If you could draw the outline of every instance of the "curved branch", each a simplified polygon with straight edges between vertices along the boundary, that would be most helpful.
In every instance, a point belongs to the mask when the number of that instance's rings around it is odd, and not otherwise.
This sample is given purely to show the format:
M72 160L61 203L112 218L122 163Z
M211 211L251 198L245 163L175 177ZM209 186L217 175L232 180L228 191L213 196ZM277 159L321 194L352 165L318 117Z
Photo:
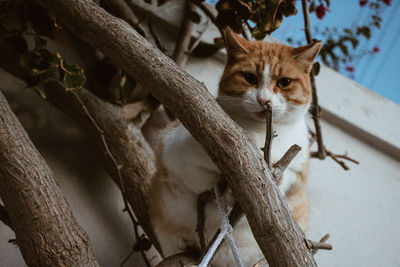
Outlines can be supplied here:
M304 234L293 218L283 197L276 186L271 173L257 148L244 131L235 124L217 104L204 85L181 69L177 67L175 63L153 47L127 24L116 19L89 0L38 0L46 7L63 23L79 36L100 50L120 66L148 88L153 95L176 115L202 145L208 154L225 176L230 187L248 219L251 228L260 247L271 266L317 266L311 253L304 243Z
M0 196L7 208L16 237L17 243L26 262L30 266L98 266L92 250L88 236L76 221L55 179L54 175L32 143L16 117L12 112L2 93L0 91Z

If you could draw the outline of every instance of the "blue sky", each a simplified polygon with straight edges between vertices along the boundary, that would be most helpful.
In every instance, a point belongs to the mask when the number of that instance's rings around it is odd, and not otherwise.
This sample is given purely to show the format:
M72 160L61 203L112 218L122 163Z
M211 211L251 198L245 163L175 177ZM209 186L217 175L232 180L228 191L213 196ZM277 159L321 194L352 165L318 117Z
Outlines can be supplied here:
M382 19L381 29L373 28L371 39L359 38L360 44L357 51L371 51L375 45L381 48L379 52L365 56L348 64L354 66L355 70L353 75L343 69L341 72L353 79L358 83L368 88L400 105L400 0L392 0L391 6L387 6L381 2L382 6L380 15ZM347 27L353 28L354 27L367 24L370 18L372 13L371 9L364 7L359 7L359 0L336 0L331 1L330 10L322 20L317 19L315 13L310 13L310 19L311 27L317 26L321 29L334 26L340 29ZM296 1L298 11L298 15L284 19L280 28L271 35L274 37L283 40L290 37L296 40L300 40L304 39L303 20L301 6L301 1ZM312 38L323 39L319 36L314 34Z

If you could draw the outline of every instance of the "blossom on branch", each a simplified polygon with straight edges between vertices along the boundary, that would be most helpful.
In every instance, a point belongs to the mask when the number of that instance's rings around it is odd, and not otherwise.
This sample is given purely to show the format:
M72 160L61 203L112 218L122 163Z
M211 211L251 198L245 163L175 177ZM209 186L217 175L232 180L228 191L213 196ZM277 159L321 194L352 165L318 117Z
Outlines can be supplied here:
M368 2L368 0L359 0L359 4L361 7L365 6Z
M376 53L380 52L380 48L378 46L374 46L372 51L375 53Z
M322 4L318 5L320 6L317 6L315 10L317 18L319 19L323 19L323 18L326 14L326 12L330 12L330 10Z
M346 71L351 72L349 73L353 73L355 70L354 66L349 66L351 65L345 67Z

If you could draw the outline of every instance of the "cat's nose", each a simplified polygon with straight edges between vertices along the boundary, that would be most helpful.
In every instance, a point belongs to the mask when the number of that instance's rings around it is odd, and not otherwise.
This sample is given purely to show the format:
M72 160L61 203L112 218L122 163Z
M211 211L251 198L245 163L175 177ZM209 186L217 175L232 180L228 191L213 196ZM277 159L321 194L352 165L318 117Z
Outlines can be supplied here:
M269 99L265 97L259 96L257 97L257 101L261 106L265 106L269 101Z

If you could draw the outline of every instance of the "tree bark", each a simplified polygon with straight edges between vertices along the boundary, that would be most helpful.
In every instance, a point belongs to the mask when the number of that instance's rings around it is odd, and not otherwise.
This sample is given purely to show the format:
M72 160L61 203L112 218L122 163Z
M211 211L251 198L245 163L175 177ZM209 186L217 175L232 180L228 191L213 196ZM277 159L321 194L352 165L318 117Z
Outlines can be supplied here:
M114 157L119 165L127 199L143 229L159 252L158 242L153 232L147 211L148 210L147 201L148 194L151 178L156 174L155 159L154 153L140 130L132 123L127 122L124 118L124 111L118 107L102 100L84 88L75 91L75 94L79 97L83 104L83 106L74 95L66 91L65 87L57 80L49 78L43 85L46 95L46 99L53 105L72 118L81 128L87 132L90 137L95 143L97 148L101 153L107 171L112 179L120 186L121 182L117 172L115 166L105 151L101 134L85 112L84 107L89 112L96 123L102 130L111 153ZM13 58L17 58L17 53L11 49L3 46L0 50L0 66L16 77L28 83L30 79L25 75L25 70L18 65Z
M152 229L148 214L148 195L151 179L156 174L155 159L154 152L144 138L140 130L131 123L126 122L122 117L121 110L119 107L103 101L84 88L76 91L76 93L93 118L96 123L102 130L111 153L114 157L119 166L126 197L142 227L158 250L159 248L158 243ZM104 150L104 146L101 135L85 112L83 107L76 97L72 94L67 92L63 85L58 81L50 80L44 84L47 100L76 121L83 129L87 131L92 140L95 142L98 149L103 152L102 156L106 169L117 185L121 187L121 182L114 164Z
M4 203L11 220L12 227L16 235L17 243L28 266L99 266L94 256L88 236L76 221L55 179L54 175L32 143L16 117L11 110L2 93L0 91L0 196Z
M227 178L228 183L246 215L254 235L270 266L316 266L311 252L306 246L304 234L296 223L275 183L260 153L260 149L255 146L244 131L236 125L216 103L203 84L198 81L178 67L175 63L153 47L126 23L113 17L89 0L38 0L54 14L58 19L62 23L93 46L101 51L126 71L132 75L142 84L146 84L149 90L155 97L175 114L203 146L209 155Z

